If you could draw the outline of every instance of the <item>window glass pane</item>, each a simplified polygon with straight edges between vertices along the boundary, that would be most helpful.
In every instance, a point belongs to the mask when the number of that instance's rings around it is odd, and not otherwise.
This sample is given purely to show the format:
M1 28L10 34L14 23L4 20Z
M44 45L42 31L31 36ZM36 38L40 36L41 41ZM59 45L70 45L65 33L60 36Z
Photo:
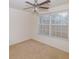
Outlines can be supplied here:
M49 35L49 25L40 25L39 35L40 34Z
M62 12L60 12L52 14L51 17L51 23L54 24L68 24L68 12L66 11Z
M64 38L68 38L68 26L58 25L51 25L51 36L61 37Z
M50 16L48 15L41 15L40 18L40 24L49 24L50 20Z

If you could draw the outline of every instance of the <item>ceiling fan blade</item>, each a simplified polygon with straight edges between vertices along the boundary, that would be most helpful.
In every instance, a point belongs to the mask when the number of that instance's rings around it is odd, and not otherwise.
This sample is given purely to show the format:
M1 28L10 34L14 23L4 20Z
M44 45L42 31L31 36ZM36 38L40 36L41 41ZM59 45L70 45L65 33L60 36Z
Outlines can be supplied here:
M42 5L50 2L50 0L47 0L43 2L37 5Z
M25 3L29 4L33 6L35 5L30 2L26 1Z
M48 7L40 7L38 8L49 9L49 7Z
M26 7L28 8L24 8L24 11L26 9L35 8L33 7Z

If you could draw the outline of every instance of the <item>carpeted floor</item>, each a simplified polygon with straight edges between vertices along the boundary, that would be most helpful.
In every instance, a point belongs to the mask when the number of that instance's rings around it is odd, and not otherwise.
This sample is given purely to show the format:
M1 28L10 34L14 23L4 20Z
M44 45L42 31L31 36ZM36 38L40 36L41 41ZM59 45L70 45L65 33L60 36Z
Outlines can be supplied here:
M9 52L10 54L9 53L10 59L69 59L68 54L68 53L62 51L57 49L44 44L34 40L27 40L29 41L25 41L21 43L14 45L10 46L10 50Z

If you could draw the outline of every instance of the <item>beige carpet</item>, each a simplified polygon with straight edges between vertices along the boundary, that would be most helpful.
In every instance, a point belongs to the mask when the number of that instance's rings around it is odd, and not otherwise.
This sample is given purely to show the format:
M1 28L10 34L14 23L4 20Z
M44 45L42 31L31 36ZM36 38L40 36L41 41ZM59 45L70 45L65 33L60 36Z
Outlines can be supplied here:
M44 44L34 40L27 40L29 41L25 41L21 43L11 46L10 47L10 52L9 50L10 54L9 57L10 55L10 59L69 59L68 54L68 53L62 51L57 49Z

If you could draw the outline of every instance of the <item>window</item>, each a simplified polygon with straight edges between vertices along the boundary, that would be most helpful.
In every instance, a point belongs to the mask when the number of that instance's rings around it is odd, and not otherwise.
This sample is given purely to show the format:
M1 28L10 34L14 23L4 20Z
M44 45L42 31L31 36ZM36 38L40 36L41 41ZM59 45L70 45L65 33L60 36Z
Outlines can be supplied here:
M68 11L63 11L59 12L56 12L54 15L53 13L49 16L51 16L51 20L50 18L51 22L51 36L61 37L64 38L68 38Z
M42 14L38 17L40 18L39 21L39 34L44 35L50 36L53 37L59 37L68 39L68 11L66 10L64 11L54 12L46 14Z
M49 27L50 21L49 20L50 16L48 15L41 15L39 21L39 34L48 35L49 35Z
M63 11L56 12L45 14L41 14L39 17L39 34L44 35L51 36L52 37L56 36L54 37L59 37L68 39L68 11L67 10Z

